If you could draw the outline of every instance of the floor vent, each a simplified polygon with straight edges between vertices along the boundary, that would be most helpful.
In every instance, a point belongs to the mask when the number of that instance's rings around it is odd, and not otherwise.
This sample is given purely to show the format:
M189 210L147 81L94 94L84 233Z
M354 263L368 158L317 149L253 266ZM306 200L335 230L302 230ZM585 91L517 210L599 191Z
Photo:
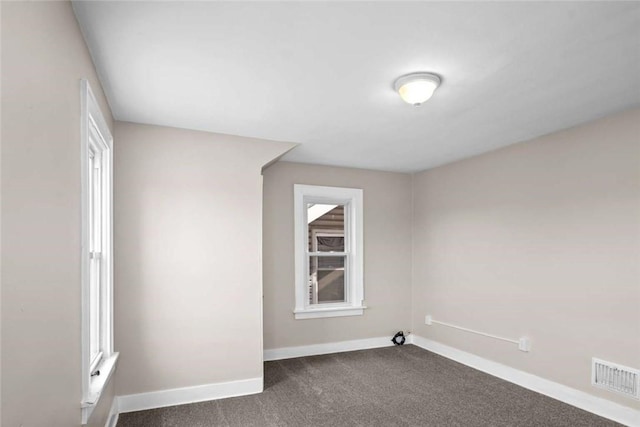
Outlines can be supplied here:
M638 370L599 359L592 358L592 385L599 387L638 399L640 399L640 371Z

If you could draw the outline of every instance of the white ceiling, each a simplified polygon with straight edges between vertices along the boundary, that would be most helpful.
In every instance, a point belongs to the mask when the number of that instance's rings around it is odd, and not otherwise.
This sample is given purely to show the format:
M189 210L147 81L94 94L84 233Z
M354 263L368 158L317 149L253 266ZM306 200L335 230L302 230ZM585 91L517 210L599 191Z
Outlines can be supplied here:
M406 172L422 170L562 129L625 109L640 105L640 2L514 2L510 3L406 2L74 2L74 7L91 51L116 119L122 120L301 143L284 158L291 161ZM443 83L431 100L418 109L403 103L392 87L395 77L414 71L429 71L442 75Z

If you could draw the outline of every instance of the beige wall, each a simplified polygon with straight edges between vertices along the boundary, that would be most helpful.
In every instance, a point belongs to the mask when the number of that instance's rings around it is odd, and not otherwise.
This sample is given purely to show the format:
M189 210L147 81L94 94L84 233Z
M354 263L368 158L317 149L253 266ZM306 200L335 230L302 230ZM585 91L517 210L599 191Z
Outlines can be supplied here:
M417 174L414 178L413 313L414 330L417 334L460 349L631 407L640 408L640 402L596 389L590 385L590 361L593 356L640 369L640 110L634 110L569 130ZM533 348L530 353L519 352L515 345L439 326L424 326L425 314L431 314L434 319L516 339L522 335L530 336Z
M345 168L321 166L284 162L278 162L264 171L264 213L263 217L264 237L263 245L264 263L264 331L265 349L269 349L386 336L390 337L399 330L408 330L410 323L411 175ZM293 184L302 184L362 188L364 192L364 289L367 308L363 316L295 320L293 314L295 293L294 288Z
M115 139L115 347L121 353L117 375L117 394L122 395L260 377L262 373L262 294L261 260L262 241L262 166L290 149L294 144L273 142L162 127L117 122Z
M1 308L2 294L2 256L0 256L0 427L2 423L2 380L2 338L1 340L2 332L2 312ZM1 29L2 17L2 6L0 3L0 71L2 70L2 57L1 53L2 49L2 33ZM1 156L2 148L2 132L0 132L0 190L2 187L2 160ZM2 253L2 221L0 220L0 255ZM0 191L0 217L2 216L2 191ZM0 127L2 120L2 102L0 102ZM0 78L0 96L2 93L2 78ZM0 76L2 73L4 72L0 72Z
M418 334L638 409L640 403L592 388L589 384L589 360L594 356L637 367L640 354L640 114L637 110L413 176L413 239L411 228L411 179L408 175L278 162L265 171L264 208L264 243L262 239L262 180L259 169L292 145L159 127L117 123L115 135L116 349L122 353L119 367L89 424L103 426L114 394L126 394L257 377L262 375L261 271L264 267L264 349L383 336L413 326ZM79 426L80 420L80 79L88 77L110 125L113 121L71 8L68 2L1 2L2 105L1 212L2 425L10 426ZM293 320L293 183L357 187L365 190L365 297L369 308L362 317ZM517 352L515 346L423 323L425 313L438 319L513 338L526 334L533 339L532 353Z
M79 426L81 421L80 257L80 78L88 78L109 124L112 120L91 60L69 2L2 2L2 166L2 426ZM104 420L96 413L91 422L103 426ZM111 403L107 395L100 404L110 407Z

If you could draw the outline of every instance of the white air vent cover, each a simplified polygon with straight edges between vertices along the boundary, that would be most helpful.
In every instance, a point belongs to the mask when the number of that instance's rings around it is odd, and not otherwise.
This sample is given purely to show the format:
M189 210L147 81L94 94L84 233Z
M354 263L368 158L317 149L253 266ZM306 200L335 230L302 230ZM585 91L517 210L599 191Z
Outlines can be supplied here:
M592 384L599 387L635 398L640 400L640 371L638 370L599 359L592 358Z

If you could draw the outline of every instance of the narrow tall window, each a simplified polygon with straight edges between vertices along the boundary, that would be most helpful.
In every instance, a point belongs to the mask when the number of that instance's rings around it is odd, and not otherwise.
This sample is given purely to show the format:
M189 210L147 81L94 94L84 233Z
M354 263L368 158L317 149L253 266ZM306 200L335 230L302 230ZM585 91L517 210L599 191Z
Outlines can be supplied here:
M346 299L346 287L347 283L346 276L349 267L348 259L350 252L350 243L345 237L344 230L345 226L344 205L338 205L314 203L307 203L307 223L309 242L308 262L309 268L309 306L330 303L344 303Z
M300 185L294 185L295 218L296 302L294 313L296 319L358 315L363 314L362 241L362 189L357 189Z
M81 131L82 223L82 373L83 383L82 422L86 424L114 368L118 354L113 352L113 307L112 303L113 285L112 218L112 137L87 81L82 80L82 103Z
M88 249L89 277L89 296L90 304L89 308L90 352L90 371L94 374L105 353L107 330L103 327L108 319L107 307L103 295L106 291L108 276L104 263L109 260L103 256L107 247L107 239L103 235L108 228L106 221L109 215L104 211L107 207L103 199L107 196L104 176L103 159L105 154L104 142L96 132L92 129L89 140L87 182L88 195L87 199L89 245Z

